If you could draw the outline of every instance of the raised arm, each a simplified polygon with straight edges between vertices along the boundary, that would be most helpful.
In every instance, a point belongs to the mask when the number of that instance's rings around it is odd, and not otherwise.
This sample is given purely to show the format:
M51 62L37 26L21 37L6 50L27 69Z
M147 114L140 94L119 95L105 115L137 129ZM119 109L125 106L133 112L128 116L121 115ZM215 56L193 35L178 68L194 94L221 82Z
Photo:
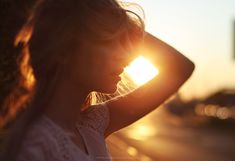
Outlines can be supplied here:
M172 47L150 34L146 33L143 44L142 43L140 47L140 51L143 51L143 56L150 59L159 70L159 74L154 78L147 83L128 94L106 103L109 108L110 114L110 123L105 133L106 136L118 130L131 124L144 116L155 109L160 105L179 89L182 84L189 78L192 73L194 69L194 65L191 61L176 50Z

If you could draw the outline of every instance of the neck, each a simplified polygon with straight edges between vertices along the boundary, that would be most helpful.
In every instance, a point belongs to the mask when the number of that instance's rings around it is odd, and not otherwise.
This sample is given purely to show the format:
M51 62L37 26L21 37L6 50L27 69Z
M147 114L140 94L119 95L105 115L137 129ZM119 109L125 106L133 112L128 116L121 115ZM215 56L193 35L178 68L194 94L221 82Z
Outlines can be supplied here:
M67 81L69 80L65 80L59 85L58 85L53 97L49 103L48 104L46 108L45 114L56 123L66 130L70 130L74 128L77 121L79 121L81 112L81 108L89 92L87 92L81 88L76 87L70 82Z

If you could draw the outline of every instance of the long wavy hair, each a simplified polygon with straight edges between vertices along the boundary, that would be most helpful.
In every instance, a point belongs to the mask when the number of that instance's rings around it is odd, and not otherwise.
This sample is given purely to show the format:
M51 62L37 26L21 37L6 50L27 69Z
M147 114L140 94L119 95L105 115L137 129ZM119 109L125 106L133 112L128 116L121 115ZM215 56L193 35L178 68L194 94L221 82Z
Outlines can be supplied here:
M61 75L61 69L65 67L66 62L71 58L73 54L77 54L75 51L80 41L84 39L88 39L92 42L106 42L115 40L119 40L127 50L131 51L135 45L142 39L144 31L144 24L142 18L134 12L127 8L132 4L128 3L118 2L114 0L40 0L33 2L28 0L29 5L25 22L18 30L13 42L14 47L18 49L19 55L17 56L16 63L19 69L19 73L10 93L4 100L0 109L0 127L4 128L8 130L7 136L3 145L2 159L9 161L14 160L17 155L20 145L27 130L42 114L45 106L53 95L56 87L56 83ZM123 79L119 85L117 92L111 95L103 94L95 92L90 93L84 103L84 108L88 107L92 104L102 101L124 93L130 88L124 85L128 81Z

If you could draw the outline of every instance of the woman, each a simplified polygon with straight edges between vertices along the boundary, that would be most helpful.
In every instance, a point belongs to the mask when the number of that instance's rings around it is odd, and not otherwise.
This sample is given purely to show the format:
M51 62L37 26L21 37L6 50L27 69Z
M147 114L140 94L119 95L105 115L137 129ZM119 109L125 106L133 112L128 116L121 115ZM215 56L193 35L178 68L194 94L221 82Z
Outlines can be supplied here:
M27 21L16 36L15 46L22 48L18 61L21 71L21 75L16 88L6 100L3 107L7 111L1 119L3 125L7 126L12 118L17 117L11 126L11 131L5 144L5 150L2 156L3 160L9 160L25 161L32 160L36 161L59 160L80 160L84 161L99 160L112 160L105 146L105 138L114 132L131 124L155 109L179 89L182 84L189 78L194 68L194 64L180 53L164 42L144 31L143 23L139 16L134 13L123 8L119 3L114 0L38 0L31 6ZM119 96L101 103L92 104L93 92L112 94L117 90L117 84L120 80L119 76L127 65L144 49L143 56L150 58L160 71L159 75L144 85L123 96ZM19 89L24 92L19 98Z

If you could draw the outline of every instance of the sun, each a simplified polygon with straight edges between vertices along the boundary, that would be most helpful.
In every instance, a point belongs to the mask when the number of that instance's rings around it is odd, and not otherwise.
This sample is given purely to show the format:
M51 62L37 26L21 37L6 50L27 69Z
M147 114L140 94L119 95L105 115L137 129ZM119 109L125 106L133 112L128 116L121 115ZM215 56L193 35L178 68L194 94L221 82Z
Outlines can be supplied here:
M136 85L140 86L144 84L159 74L159 72L157 68L147 59L142 56L140 56L138 57L130 63L130 65L125 68L124 72L126 72L134 82Z

